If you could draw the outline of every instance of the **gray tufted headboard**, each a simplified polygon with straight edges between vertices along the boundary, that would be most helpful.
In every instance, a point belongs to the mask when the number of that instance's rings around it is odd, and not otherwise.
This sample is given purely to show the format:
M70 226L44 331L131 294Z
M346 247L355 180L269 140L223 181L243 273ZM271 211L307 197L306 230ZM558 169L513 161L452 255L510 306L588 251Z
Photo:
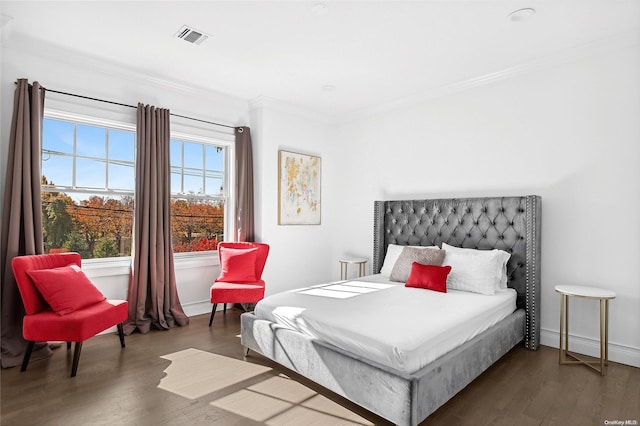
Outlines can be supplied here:
M458 247L480 249L500 249L512 253L507 267L509 286L517 291L517 307L526 309L525 347L535 351L539 343L540 335L539 313L540 299L540 222L541 198L537 196L516 196L512 197L498 197L420 200L374 201L374 239L373 272L378 273L382 266L388 244L425 246L447 244Z

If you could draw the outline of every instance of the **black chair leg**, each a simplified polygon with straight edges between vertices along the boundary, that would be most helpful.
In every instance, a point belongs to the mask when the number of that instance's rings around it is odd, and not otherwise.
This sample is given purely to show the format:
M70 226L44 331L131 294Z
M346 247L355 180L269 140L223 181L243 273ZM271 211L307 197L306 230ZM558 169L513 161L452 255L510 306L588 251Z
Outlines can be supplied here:
M66 342L67 350L70 350L71 348L71 342Z
M125 348L125 341L123 328L123 324L121 323L120 322L117 326L118 334L120 339L120 343L122 348Z
M217 308L217 304L213 304L212 310L209 323L209 326L211 326L213 321L216 309Z
M23 359L20 372L21 371L22 372L26 371L33 349L34 349L35 341L28 341L28 343Z
M77 372L78 365L81 352L82 344L82 342L76 342L74 351L72 369L70 378L71 377L75 377Z
M226 311L227 305L228 304L224 303L223 311L223 315L226 315Z

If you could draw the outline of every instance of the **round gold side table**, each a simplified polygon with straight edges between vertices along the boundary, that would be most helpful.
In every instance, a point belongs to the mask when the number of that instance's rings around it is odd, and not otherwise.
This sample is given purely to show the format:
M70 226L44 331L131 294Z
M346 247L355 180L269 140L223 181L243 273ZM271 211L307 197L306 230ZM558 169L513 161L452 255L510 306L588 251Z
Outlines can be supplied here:
M559 364L582 364L587 366L604 375L604 366L608 364L608 326L609 300L616 298L616 293L612 291L595 287L572 285L555 285L555 291L559 293L561 297L560 314L560 327ZM569 319L569 297L578 297L600 301L600 358L599 363L585 360L568 351ZM569 356L572 360L567 359Z
M368 259L360 258L343 258L339 259L341 272L341 280L347 280L347 269L349 264L355 264L359 265L358 277L361 277L365 275L365 265Z

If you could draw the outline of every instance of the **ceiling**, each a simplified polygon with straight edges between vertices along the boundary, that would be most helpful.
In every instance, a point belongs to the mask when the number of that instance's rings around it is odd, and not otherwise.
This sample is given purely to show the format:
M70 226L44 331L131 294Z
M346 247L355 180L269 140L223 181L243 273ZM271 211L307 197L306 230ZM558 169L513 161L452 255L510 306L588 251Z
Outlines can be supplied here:
M153 79L221 92L248 100L262 97L277 100L323 116L337 118L374 109L502 72L626 34L636 37L640 28L640 0L626 0L384 1L297 1L112 1L108 2L86 1L0 1L3 46L39 43L85 55L127 68ZM196 46L174 36L184 24L211 36L203 43ZM522 8L534 8L536 13L527 20L513 21L508 18L509 13Z

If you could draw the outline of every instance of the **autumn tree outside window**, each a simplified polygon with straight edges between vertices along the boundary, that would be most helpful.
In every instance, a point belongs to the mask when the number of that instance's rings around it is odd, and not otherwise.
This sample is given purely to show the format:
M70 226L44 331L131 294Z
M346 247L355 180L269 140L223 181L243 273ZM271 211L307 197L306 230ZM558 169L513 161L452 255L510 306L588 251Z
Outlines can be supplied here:
M224 228L226 183L224 169L226 151L224 147L205 143L191 139L186 136L172 138L170 157L171 164L172 222L173 247L175 252L190 252L208 250L217 250L217 242L224 240Z
M131 255L135 178L135 125L101 122L97 120L68 119L50 115L45 118L43 128L42 167L42 200L45 252L77 251L86 259L127 256ZM217 145L210 140L186 135L179 135L171 140L172 228L173 245L175 253L211 250L216 250L218 241L224 239L226 198L225 181L226 148L223 144Z

